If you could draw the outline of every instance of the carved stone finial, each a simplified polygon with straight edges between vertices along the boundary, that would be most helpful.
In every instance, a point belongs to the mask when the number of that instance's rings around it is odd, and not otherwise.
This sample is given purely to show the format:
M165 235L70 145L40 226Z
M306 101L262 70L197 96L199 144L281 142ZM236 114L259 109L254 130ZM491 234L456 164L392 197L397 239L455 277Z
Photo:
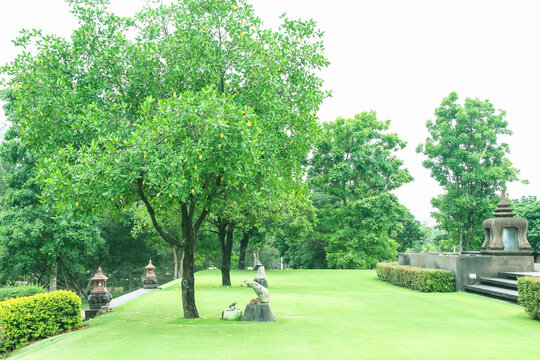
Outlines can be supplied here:
M499 217L513 217L516 215L511 207L509 202L508 201L505 191L502 191L500 199L498 205L497 203L497 208L494 212L493 216L498 218Z

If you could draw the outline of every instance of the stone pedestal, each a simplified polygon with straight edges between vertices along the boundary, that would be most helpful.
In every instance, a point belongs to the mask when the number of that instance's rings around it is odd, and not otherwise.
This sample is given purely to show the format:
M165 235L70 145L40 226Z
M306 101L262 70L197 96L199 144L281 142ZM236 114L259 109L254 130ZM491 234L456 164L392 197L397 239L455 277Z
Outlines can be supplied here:
M105 291L101 292L92 292L89 296L88 298L89 308L93 310L101 310L102 305L103 306L108 306L113 297L112 296L109 291Z
M158 287L158 283L156 277L152 277L146 276L142 278L142 281L144 289L155 289Z
M224 309L222 313L222 318L223 320L227 320L240 321L242 318L242 311L239 309L232 309L226 308L228 309Z
M264 303L256 304L251 303L246 306L242 317L242 321L251 321L264 322L269 321L273 322L275 319L270 307L268 303Z

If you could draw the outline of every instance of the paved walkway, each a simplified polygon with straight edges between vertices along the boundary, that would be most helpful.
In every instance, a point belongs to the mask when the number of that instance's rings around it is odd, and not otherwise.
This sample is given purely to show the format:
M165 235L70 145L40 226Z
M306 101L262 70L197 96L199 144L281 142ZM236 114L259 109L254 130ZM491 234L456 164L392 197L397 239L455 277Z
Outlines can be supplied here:
M156 290L157 289L146 289L142 288L112 299L109 306L111 308L115 308L124 304L140 296Z

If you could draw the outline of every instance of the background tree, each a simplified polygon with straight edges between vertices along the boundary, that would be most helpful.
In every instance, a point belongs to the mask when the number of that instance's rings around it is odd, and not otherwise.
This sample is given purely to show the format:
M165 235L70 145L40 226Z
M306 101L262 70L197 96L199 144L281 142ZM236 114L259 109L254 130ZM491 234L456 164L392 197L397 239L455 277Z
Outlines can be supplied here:
M479 248L482 242L483 234L481 222L490 216L497 201L497 192L505 188L507 182L517 180L517 171L506 156L509 151L508 145L500 142L500 135L510 135L511 131L507 129L508 123L504 120L505 112L494 108L490 102L467 98L463 105L457 104L458 96L454 91L443 100L440 107L435 110L436 120L425 123L430 134L425 143L418 146L417 152L424 154L427 158L423 163L424 167L431 170L432 177L437 180L445 192L440 196L432 200L433 206L439 210L434 213L435 218L450 235L460 249L471 250ZM463 236L466 240L463 247Z
M11 165L4 179L10 190L1 200L0 223L0 275L4 282L24 280L41 283L48 278L50 291L56 290L59 274L61 274L66 282L66 277L76 277L84 273L84 263L88 257L93 256L98 248L103 242L96 224L93 220L74 216L71 212L59 211L40 201L41 189L33 178L33 170L38 157L31 153L26 146L20 144L17 135L17 129L14 125L6 133L5 140L0 149L0 157L7 163Z
M251 192L259 196L270 196L274 191L297 188L302 178L303 170L298 160L304 158L311 147L318 131L316 112L326 93L321 88L322 82L314 73L329 64L322 55L321 33L312 21L291 21L284 17L282 26L276 31L261 29L259 20L245 1L225 0L186 0L155 8L147 7L133 19L121 19L108 12L104 0L71 1L70 5L80 24L69 40L43 35L38 31L23 31L15 43L26 50L3 69L15 94L13 121L20 126L23 141L44 154L40 167L40 178L45 184L45 196L58 199L59 206L90 211L113 206L125 208L137 201L146 208L156 231L170 246L183 246L182 304L185 318L198 318L194 288L194 253L199 229L216 203ZM181 238L167 231L160 223L169 214L181 214ZM137 33L133 40L127 33Z
M285 201L285 205L272 217L271 228L272 233L275 240L274 244L284 258L285 263L292 268L327 268L326 255L325 249L326 243L319 238L314 230L314 226L317 220L316 215L316 210L310 200L304 199L300 199L296 201Z
M317 211L317 229L319 238L326 242L327 259L329 266L351 268L368 268L373 266L376 262L395 258L397 245L395 241L400 228L399 219L405 214L405 209L390 192L405 183L411 181L408 171L402 168L402 161L395 156L395 152L406 145L394 134L385 132L389 129L389 121L383 122L377 120L375 112L356 114L354 119L339 118L334 122L324 124L324 135L309 161L308 181L312 194L312 199Z
M398 234L396 240L398 244L397 252L406 252L413 247L415 243L424 243L425 238L425 234L422 230L421 223L415 219L413 215L407 210L404 216L398 221L401 225L402 229Z
M527 197L522 197L521 199L512 201L513 206L517 216L524 218L528 221L528 225L527 238L532 248L536 251L540 251L540 203L535 196L529 196Z

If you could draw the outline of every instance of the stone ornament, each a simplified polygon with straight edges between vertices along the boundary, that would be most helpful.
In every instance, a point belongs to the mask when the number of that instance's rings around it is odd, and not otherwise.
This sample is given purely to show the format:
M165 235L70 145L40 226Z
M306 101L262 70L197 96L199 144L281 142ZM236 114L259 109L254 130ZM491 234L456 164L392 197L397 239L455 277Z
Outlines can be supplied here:
M108 306L113 297L107 289L106 286L106 282L108 278L104 275L102 273L101 267L99 267L97 272L91 280L95 283L92 291L88 297L89 309L85 310L85 319L89 319L94 317L104 309L108 310Z
M155 274L155 267L152 263L150 259L149 264L145 267L146 271L146 275L142 278L143 288L146 289L154 289L158 287L158 283Z
M514 217L515 215L508 201L505 193L503 191L496 209L493 214L494 218L487 219L482 224L485 234L485 239L482 245L482 250L492 253L502 252L507 253L510 251L517 253L531 253L531 246L526 237L527 233L528 223L526 219Z

